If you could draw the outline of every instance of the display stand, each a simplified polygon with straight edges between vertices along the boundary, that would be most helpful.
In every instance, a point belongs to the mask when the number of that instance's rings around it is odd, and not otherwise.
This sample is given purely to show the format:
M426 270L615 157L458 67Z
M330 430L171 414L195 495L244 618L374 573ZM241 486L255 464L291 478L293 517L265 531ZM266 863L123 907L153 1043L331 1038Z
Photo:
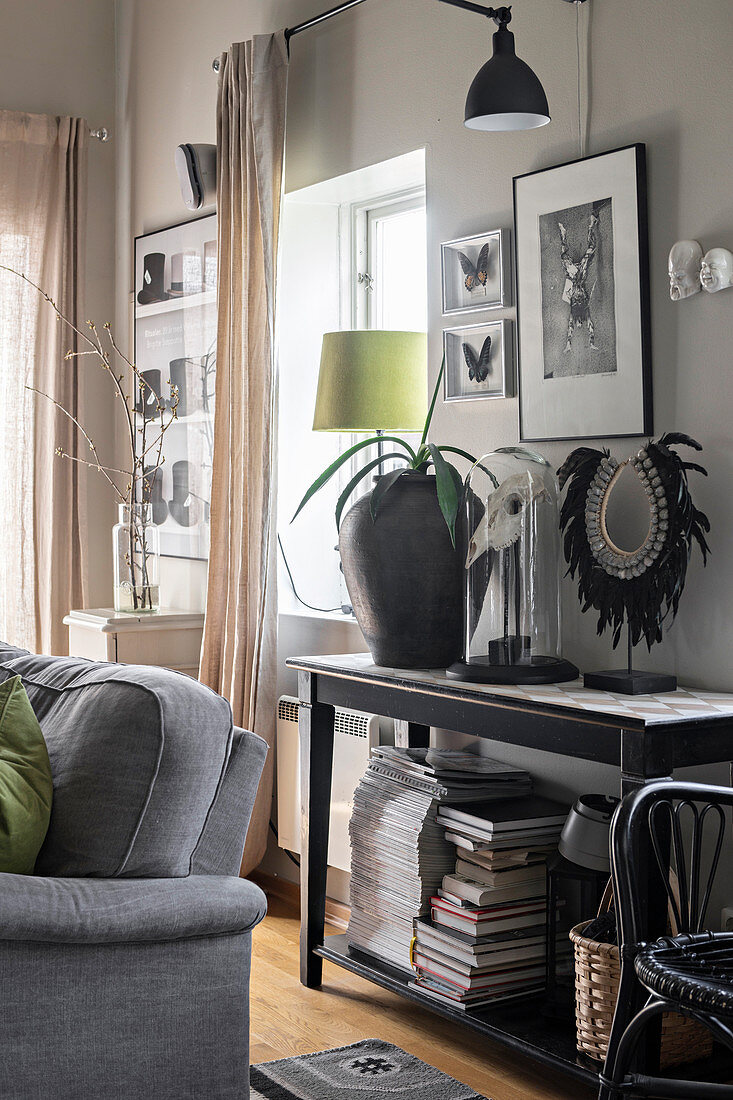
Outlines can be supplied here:
M624 695L656 694L675 691L677 687L677 678L673 675L633 670L633 646L630 628L627 624L627 668L623 670L610 670L584 674L584 687L595 688Z

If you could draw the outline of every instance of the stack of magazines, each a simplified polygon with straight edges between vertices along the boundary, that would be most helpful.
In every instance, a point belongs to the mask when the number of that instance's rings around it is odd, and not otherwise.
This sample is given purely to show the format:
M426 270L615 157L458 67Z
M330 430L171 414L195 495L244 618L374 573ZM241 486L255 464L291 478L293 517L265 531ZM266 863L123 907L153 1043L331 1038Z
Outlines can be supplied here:
M431 919L417 920L412 964L418 976L413 984L427 995L463 1009L496 1003L540 990L545 984L546 918L546 856L555 849L569 807L545 798L532 797L471 805L440 806L437 819L447 830L446 837L454 844L457 855L453 872L446 874L431 901Z
M472 753L430 749L403 749L384 746L375 748L366 771L355 792L350 831L352 855L348 943L404 971L411 971L410 954L415 918L429 915L431 902L446 875L455 868L455 848L445 837L445 827L438 820L438 812L448 800L457 804L471 804L479 798L483 804L528 792L532 786L528 773Z

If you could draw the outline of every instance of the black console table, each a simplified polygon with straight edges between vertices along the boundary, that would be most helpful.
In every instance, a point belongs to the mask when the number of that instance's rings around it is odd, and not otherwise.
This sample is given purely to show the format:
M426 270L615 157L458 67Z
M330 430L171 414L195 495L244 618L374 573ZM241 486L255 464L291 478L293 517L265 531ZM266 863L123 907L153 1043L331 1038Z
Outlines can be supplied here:
M394 718L398 745L427 746L431 726L565 756L619 766L621 794L651 780L671 776L675 768L733 760L733 695L684 689L658 696L623 697L582 687L581 683L529 687L458 684L437 673L385 669L375 666L368 654L291 658L286 664L298 670L301 768L301 905L300 974L303 985L319 987L325 958L444 1017L452 1019L593 1086L600 1068L575 1050L575 1024L543 1013L542 997L478 1010L462 1011L422 996L409 986L403 972L349 947L345 934L324 938L326 877L335 705ZM648 864L640 876L639 887L647 902L650 936L662 933L665 919L663 892L654 888L653 872Z

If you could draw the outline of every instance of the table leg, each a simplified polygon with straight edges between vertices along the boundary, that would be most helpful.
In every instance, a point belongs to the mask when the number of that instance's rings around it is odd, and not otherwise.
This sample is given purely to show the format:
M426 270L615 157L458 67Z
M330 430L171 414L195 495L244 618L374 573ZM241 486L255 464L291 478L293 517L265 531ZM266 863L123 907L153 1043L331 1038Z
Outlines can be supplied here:
M323 942L325 919L325 905L335 712L334 707L317 701L317 677L307 672L299 672L299 721L301 812L301 854L300 877L301 915L300 942L300 979L302 984L314 988L320 987L322 978L322 960L312 949Z
M395 719L394 723L395 733L395 743L396 747L402 747L425 748L429 747L430 741L430 727L416 723Z
M668 734L651 731L627 730L621 732L621 797L656 779L672 778L673 765ZM653 940L666 933L667 921L667 897L655 858L648 845L644 845L639 854L638 885L641 912L646 914L645 924L641 931L642 942ZM646 1029L646 1041L639 1044L632 1068L652 1075L658 1074L661 1036L661 1016L655 1021L650 1022ZM616 1007L620 1018L618 1024L614 1015L614 1032L618 1025L619 1033L642 1006L646 997L639 983L635 982L632 1004ZM659 839L664 848L664 838L660 835Z

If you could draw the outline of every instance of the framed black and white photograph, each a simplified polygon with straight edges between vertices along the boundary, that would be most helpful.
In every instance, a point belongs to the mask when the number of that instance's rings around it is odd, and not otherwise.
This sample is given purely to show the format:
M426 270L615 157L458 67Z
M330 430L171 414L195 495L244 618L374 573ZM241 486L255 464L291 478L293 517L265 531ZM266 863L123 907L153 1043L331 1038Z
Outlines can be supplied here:
M633 436L652 433L651 347L645 145L637 144L514 178L520 416L521 441Z
M216 301L217 239L216 214L141 236L135 239L135 360L147 383L144 395L136 394L136 416L152 420L159 419L158 401L169 408L177 392L177 418L165 433L159 469L156 455L145 456L151 471L150 497L154 522L159 526L162 555L193 559L208 559L215 392L217 315Z
M506 319L471 325L444 330L443 337L445 362L444 385L444 400L449 401L482 398L506 398L514 395L514 379L512 337L512 323Z
M446 315L469 310L495 308L511 304L510 232L504 228L443 243L441 249L443 311Z

